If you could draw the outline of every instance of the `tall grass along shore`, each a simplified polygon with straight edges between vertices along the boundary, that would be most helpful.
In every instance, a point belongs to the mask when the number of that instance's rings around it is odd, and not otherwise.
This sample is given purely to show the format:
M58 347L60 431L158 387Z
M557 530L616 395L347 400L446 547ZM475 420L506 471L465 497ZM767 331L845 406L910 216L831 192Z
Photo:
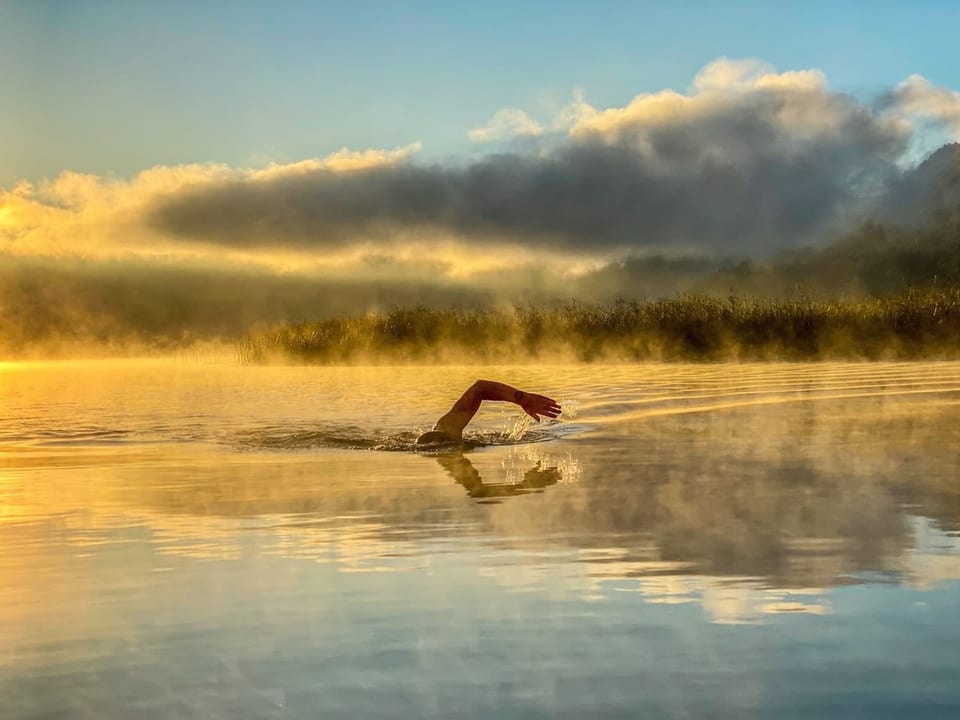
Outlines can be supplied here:
M647 302L619 301L609 305L568 304L563 306L508 309L467 309L397 308L389 312L300 323L249 334L236 343L240 363L293 362L332 364L357 362L379 364L449 362L484 363L530 361L685 361L960 358L960 288L910 289L883 298L788 301L697 296Z

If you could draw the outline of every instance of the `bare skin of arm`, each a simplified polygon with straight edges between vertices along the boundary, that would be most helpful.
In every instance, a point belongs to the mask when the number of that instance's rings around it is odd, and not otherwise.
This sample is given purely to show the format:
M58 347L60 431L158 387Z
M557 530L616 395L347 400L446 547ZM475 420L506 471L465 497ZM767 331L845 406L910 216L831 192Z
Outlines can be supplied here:
M561 406L552 399L542 395L525 392L500 382L485 380L478 380L458 399L449 412L439 419L434 428L434 432L426 434L419 439L418 443L435 441L442 438L433 433L438 433L446 438L456 440L462 439L463 430L474 416L484 400L513 402L521 407L530 417L539 422L541 417L555 418L561 413Z

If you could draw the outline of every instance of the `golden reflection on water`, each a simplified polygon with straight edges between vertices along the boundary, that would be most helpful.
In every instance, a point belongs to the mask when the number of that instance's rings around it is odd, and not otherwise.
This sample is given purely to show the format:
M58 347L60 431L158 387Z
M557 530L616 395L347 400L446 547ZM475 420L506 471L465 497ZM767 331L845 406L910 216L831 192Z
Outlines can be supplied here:
M465 453L461 450L444 451L436 455L437 462L457 483L463 486L469 496L485 503L496 503L501 498L543 492L545 488L562 482L571 483L578 481L581 471L577 459L569 454L565 457L548 456L534 445L512 447L509 452L503 453L501 463L504 473L503 482L486 482Z
M926 589L960 577L960 487L960 397L956 363L919 364L578 368L560 383L559 393L579 404L578 432L549 441L432 455L318 448L313 452L264 452L211 443L61 447L30 440L0 447L0 533L7 549L0 566L0 607L26 623L37 622L69 597L90 598L94 591L69 561L132 546L145 548L138 560L163 573L168 557L220 563L267 557L321 562L345 573L427 571L438 554L464 554L490 582L512 591L551 588L594 602L633 592L650 604L700 604L711 621L727 623L757 622L769 613L829 614L832 588L869 579ZM396 380L385 370L379 385L367 376L357 393L380 394ZM437 371L439 386L456 387L475 370ZM514 370L533 387L549 389L548 371ZM408 404L401 428L423 424ZM503 416L489 413L479 424L502 425ZM304 386L304 370L293 369L296 386ZM191 393L203 399L204 388L192 380ZM230 392L229 380L220 377L217 392ZM85 390L109 401L110 389Z

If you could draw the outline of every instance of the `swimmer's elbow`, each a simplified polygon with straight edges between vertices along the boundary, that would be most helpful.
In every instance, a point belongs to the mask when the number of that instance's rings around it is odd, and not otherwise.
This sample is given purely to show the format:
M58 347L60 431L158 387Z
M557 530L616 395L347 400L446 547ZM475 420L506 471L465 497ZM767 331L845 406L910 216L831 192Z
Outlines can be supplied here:
M473 396L480 400L491 399L492 395L492 389L495 385L492 381L479 379L474 382L469 391Z

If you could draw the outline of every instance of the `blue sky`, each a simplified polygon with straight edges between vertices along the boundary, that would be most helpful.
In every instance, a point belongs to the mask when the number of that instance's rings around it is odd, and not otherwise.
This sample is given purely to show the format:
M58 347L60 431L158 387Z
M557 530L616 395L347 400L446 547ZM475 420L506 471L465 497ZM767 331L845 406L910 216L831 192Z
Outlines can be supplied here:
M688 88L697 71L717 56L761 58L781 70L815 68L824 72L831 88L869 98L918 72L937 86L960 89L960 69L955 51L960 2L651 3L489 2L478 3L400 2L51 2L26 0L0 2L0 186L54 176L63 170L127 177L151 165L214 161L249 167L321 156L339 149L389 148L422 141L421 160L458 158L482 151L470 145L466 133L504 106L521 107L535 117L550 118L579 87L594 107L622 106L640 92Z

